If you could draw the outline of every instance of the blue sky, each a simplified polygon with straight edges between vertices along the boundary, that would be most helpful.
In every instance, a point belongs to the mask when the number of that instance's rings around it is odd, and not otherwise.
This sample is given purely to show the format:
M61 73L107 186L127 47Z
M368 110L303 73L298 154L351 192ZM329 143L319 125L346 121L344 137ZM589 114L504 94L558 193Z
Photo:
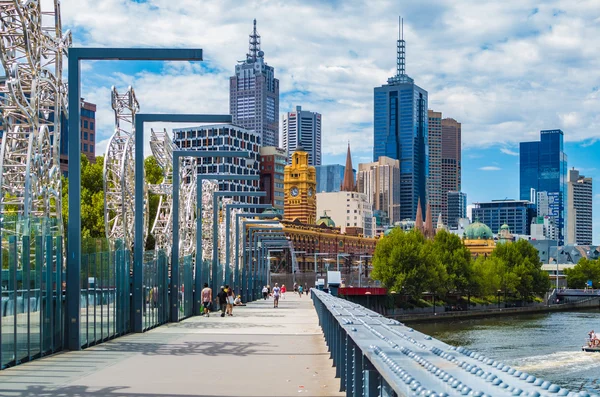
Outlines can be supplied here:
M558 1L403 0L291 1L112 0L62 0L63 25L73 31L76 46L190 47L204 48L203 64L164 64L100 62L85 64L83 97L97 104L97 154L102 154L113 129L114 118L110 106L110 86L124 91L131 84L135 89L143 112L193 112L228 113L228 80L238 59L244 59L253 18L257 19L267 62L274 67L281 86L280 113L298 106L323 114L323 154L325 163L344 163L346 143L351 142L354 164L372 160L373 87L383 84L395 73L397 15L404 16L407 45L407 73L429 93L429 107L463 123L463 187L469 202L518 197L518 142L539 139L539 130L561 128L565 133L568 165L595 179L594 237L600 243L599 188L600 150L600 0Z

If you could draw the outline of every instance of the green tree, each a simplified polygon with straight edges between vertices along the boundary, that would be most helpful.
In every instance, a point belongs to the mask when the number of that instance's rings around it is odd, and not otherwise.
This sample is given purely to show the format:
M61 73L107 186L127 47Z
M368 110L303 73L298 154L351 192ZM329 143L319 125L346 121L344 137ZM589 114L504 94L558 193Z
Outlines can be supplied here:
M447 282L444 283L444 288L447 294L453 290L462 294L474 288L473 283L473 265L470 251L464 245L459 236L450 233L442 229L435 236L432 246L432 250L437 259L444 265L447 275Z
M527 240L521 240L511 243L497 245L490 256L503 262L505 266L504 284L506 289L510 291L520 299L529 299L534 295L543 295L549 288L550 284L548 274L542 270L542 264L539 258L537 250Z
M150 232L156 217L160 200L160 196L149 191L149 209L148 236L146 240L145 247L146 250L153 250L156 244L155 237ZM147 184L158 184L162 183L164 176L163 170L158 164L154 156L149 156L144 161L146 180Z
M434 253L432 247L432 242L426 242L422 234L416 230L405 232L397 227L387 236L379 241L376 247L373 260L373 268L372 277L380 281L389 289L404 293L415 299L419 299L424 291L438 292L445 280L445 269Z
M585 258L581 258L576 266L571 269L565 269L565 273L567 277L567 284L569 288L586 288L588 280L592 280L592 288L600 288L600 260L592 260Z

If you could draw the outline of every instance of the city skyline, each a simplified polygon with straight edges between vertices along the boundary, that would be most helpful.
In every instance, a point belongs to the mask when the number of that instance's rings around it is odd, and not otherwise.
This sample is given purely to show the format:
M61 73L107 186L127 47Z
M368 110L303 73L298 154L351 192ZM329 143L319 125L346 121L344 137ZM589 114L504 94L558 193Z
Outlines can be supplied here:
M207 9L197 2L191 7L159 2L103 2L65 0L62 4L64 26L76 32L76 45L90 46L125 45L194 46L205 49L205 62L198 64L168 64L128 63L119 73L110 62L86 63L82 72L84 98L98 104L96 154L100 156L113 128L109 97L110 86L134 86L143 111L228 113L228 82L235 64L247 50L247 39L254 17L258 20L263 48L281 83L280 114L298 105L323 113L323 164L343 163L346 143L350 139L355 164L372 161L372 113L372 87L380 85L395 71L397 15L403 15L407 48L407 73L429 92L429 107L462 123L463 143L463 189L471 202L518 196L518 141L535 139L540 130L559 128L565 132L565 150L572 160L569 164L594 179L600 177L600 160L593 157L600 147L598 142L599 74L596 62L597 11L591 4L523 1L518 4L432 1L401 5L382 5L375 10L364 2L302 4L301 13L290 13L298 4L261 5L254 3L239 5L225 2ZM117 23L109 18L119 11L132 22L121 35L109 35ZM173 85L183 87L176 94L160 88ZM307 17L313 22L311 32L302 28ZM158 20L165 21L159 32L154 26ZM595 213L595 240L600 225ZM599 197L595 186L594 199L597 204Z

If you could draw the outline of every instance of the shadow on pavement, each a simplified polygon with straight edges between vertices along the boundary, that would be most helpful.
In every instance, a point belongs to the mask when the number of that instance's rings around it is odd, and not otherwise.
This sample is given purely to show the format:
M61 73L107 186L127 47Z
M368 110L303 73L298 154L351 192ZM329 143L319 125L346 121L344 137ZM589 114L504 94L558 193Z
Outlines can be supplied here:
M47 388L44 386L31 385L24 390L18 390L0 386L0 395L9 397L160 397L216 397L218 396L199 394L175 394L135 393L127 392L125 387L117 386L107 387L95 390L91 389L86 386L69 386L54 388ZM221 397L229 397L225 395L218 395Z
M169 344L161 343L127 342L123 341L104 344L93 350L88 350L88 353L103 352L107 351L114 352L124 352L139 353L150 356L157 355L186 356L194 355L217 356L221 355L244 356L255 354L260 354L265 352L257 349L262 346L267 348L268 344L264 343L225 342L200 341L196 342L172 343Z

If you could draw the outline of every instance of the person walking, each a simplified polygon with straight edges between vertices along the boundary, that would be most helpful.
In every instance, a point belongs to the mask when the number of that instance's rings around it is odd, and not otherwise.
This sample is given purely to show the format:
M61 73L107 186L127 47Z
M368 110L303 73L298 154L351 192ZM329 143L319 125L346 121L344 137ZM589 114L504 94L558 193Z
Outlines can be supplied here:
M278 286L278 284L276 283L274 288L273 289L274 307L274 308L278 308L278 306L281 290Z
M295 282L294 281L293 288L294 293L296 293L298 289L298 284Z
M298 288L298 292L301 299L303 293L303 289L302 285L299 285Z
M212 289L208 287L208 283L204 283L204 287L202 291L201 290L201 294L203 305L203 311L206 316L209 317L210 311L210 307L212 300Z
M282 283L281 290L281 296L284 300L285 298L286 288L284 283L283 285Z
M234 315L232 313L235 297L234 293L232 288L227 288L226 314L230 316Z
M263 299L266 300L267 300L268 295L268 291L267 286L263 286L262 292L263 296Z
M221 317L224 317L226 312L227 297L227 293L225 292L225 288L226 287L222 286L220 291L217 295L218 300L221 312Z
M308 295L309 290L306 282L303 289L306 295Z

